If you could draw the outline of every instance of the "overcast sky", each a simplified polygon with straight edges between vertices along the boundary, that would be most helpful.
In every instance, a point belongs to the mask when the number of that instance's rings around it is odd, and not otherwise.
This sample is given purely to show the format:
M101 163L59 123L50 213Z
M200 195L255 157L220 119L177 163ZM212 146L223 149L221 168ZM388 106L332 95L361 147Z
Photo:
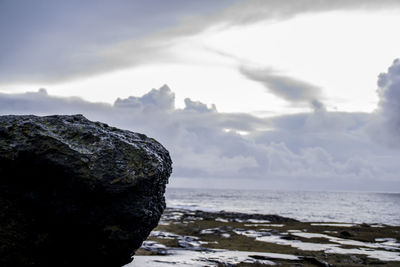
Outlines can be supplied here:
M400 24L400 1L396 0L267 0L221 1L159 0L148 1L58 0L0 0L0 114L68 114L81 113L91 120L100 120L115 126L144 133L159 140L171 153L174 165L170 186L189 187L255 188L301 190L400 191L400 61L400 36L397 29Z

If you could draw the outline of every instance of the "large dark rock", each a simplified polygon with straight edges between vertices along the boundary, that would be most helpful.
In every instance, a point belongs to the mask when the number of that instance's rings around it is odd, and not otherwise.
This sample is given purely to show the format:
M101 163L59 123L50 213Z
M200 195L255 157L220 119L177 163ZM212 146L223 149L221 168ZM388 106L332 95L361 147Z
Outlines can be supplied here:
M40 117L32 116L0 116L0 266L105 266L109 267L120 266L130 262L133 254L157 224L165 207L164 194L166 184L171 173L171 161L168 151L156 141L141 134L118 129L99 122L91 122L81 115Z

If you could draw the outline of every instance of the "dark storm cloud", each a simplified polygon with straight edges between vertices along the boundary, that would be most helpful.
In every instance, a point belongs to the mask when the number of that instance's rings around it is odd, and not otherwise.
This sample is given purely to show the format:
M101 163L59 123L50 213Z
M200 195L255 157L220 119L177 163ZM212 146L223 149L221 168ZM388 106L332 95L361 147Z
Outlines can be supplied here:
M365 185L365 180L369 183L367 187L379 190L390 190L390 185L399 183L397 174L400 170L398 163L400 152L390 150L372 142L364 132L365 125L372 119L373 115L362 113L317 112L268 118L258 118L248 114L219 113L214 105L210 107L200 102L186 99L184 109L174 108L174 94L166 85L158 89L154 89L140 97L132 96L125 99L117 99L113 105L87 102L79 98L64 98L48 95L44 89L37 92L18 94L0 94L0 114L71 114L80 113L92 120L99 120L121 128L144 133L157 139L169 149L174 162L174 172L172 182L180 177L187 178L187 186L191 186L191 181L195 184L203 184L208 177L212 184L225 184L228 178L230 182L229 186L247 188L255 182L260 185L277 184L284 185L286 189L330 189L321 187L327 182L336 189L348 190L347 183Z
M145 1L123 0L108 1L104 0L71 1L53 0L1 0L0 5L0 84L40 81L52 82L100 73L131 66L153 62L170 62L176 58L169 50L177 38L195 34L215 25L241 25L262 20L287 19L300 14L338 10L360 10L400 7L400 1L394 0L289 0L285 1L265 0L232 1L226 0L215 1L175 0L166 1L160 0Z

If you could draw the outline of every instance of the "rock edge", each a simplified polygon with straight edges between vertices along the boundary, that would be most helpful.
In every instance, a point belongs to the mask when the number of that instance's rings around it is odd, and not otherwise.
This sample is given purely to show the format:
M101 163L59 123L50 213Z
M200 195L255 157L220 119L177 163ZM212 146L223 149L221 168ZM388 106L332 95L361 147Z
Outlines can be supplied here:
M172 171L172 162L168 151L157 141L142 134L119 129L100 122L91 122L81 115L58 115L41 117L29 115L20 116L10 115L0 117L0 266L121 266L131 261L134 252L157 224L165 207L164 193L166 184Z

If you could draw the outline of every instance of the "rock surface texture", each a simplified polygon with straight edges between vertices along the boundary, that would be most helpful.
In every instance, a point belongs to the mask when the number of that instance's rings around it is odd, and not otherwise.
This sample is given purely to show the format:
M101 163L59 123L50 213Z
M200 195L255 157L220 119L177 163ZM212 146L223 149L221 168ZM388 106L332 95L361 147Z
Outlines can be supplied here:
M164 193L165 187L172 170L169 153L161 144L145 135L118 129L99 122L91 122L81 115L70 116L0 116L0 266L121 266L131 261L134 252L157 224L165 207Z

